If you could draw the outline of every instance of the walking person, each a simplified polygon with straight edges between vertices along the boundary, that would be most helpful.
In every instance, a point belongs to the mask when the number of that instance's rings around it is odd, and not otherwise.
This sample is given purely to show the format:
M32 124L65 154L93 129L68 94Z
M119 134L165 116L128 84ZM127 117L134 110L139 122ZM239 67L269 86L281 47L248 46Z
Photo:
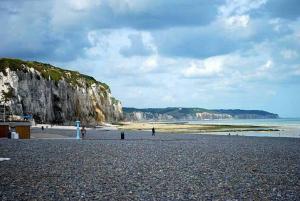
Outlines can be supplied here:
M153 126L152 131L152 136L155 136L155 128Z
M83 139L86 133L86 131L85 126L82 126L81 132L81 136Z

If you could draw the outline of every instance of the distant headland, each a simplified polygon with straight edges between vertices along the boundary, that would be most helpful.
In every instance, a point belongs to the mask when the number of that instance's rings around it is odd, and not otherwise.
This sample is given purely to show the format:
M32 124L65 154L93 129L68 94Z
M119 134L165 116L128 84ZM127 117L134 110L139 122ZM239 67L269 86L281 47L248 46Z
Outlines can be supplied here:
M201 120L224 119L274 119L279 118L280 115L261 110L251 110L229 109L215 109L193 108L170 107L164 108L148 108L140 109L128 107L123 107L124 116L125 120L130 121L186 121Z

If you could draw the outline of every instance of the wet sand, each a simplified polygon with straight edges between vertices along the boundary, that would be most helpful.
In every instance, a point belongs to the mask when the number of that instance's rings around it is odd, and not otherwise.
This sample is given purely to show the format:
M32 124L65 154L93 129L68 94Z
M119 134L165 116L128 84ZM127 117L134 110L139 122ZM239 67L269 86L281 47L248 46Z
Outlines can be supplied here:
M117 127L121 130L130 131L151 131L152 127L155 127L156 131L164 133L188 134L198 134L221 135L227 135L252 136L277 137L287 137L300 138L300 127L282 126L258 125L240 124L198 124L176 123L166 123L156 122L152 123L148 122L124 122Z
M161 132L174 133L196 133L219 132L233 132L254 131L279 131L278 127L274 126L270 127L270 126L245 125L213 124L198 124L176 123L165 123L157 122L153 123L143 122L125 122L119 124L118 128L124 130L133 130L148 131L152 129L152 127L155 127L157 131Z

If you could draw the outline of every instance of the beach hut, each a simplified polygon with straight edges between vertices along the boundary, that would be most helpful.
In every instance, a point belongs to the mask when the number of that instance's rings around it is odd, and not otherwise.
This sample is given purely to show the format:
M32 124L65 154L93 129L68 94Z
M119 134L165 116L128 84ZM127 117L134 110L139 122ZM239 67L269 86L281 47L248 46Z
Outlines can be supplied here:
M0 122L0 138L8 138L10 128L14 128L15 130L19 135L19 139L30 139L30 129L31 123L29 122Z
M7 138L8 137L9 129L9 125L4 125L0 124L0 138Z

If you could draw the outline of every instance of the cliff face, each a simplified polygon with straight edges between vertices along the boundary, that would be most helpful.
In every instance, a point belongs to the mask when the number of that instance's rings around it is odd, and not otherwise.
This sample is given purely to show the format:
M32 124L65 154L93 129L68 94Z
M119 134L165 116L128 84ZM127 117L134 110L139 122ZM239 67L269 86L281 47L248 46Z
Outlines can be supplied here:
M2 97L2 103L5 101L14 115L22 115L26 113L31 113L36 122L55 123L74 124L75 119L79 119L83 124L89 124L94 125L103 122L114 122L122 119L122 107L120 102L112 97L109 87L105 84L97 81L93 78L74 71L70 71L57 68L48 64L44 64L36 62L27 62L19 60L9 59L0 59L0 93Z
M145 109L127 108L123 108L125 120L130 121L192 121L196 120L217 119L252 119L275 118L280 118L277 114L270 113L265 111L255 110L211 110L200 108L149 108Z
M234 118L230 115L226 114L220 114L203 112L199 113L189 114L184 114L181 116L169 114L163 114L148 112L143 112L135 111L137 112L124 113L125 119L125 120L130 121L147 121L151 120L158 121L192 121L196 120L213 119L227 119Z

